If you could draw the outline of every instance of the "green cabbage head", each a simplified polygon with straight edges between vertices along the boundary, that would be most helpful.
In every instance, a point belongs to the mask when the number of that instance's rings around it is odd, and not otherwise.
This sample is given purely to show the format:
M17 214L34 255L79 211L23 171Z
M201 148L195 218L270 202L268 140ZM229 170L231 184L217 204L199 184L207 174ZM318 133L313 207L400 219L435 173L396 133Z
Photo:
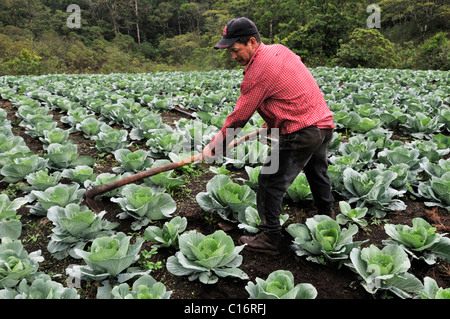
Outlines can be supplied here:
M83 275L94 280L101 280L111 276L113 277L118 275L132 265L136 261L139 259L139 252L144 240L141 238L137 238L134 244L130 244L131 236L126 236L124 233L120 232L113 236L105 236L96 238L91 244L90 251L86 251L75 248L74 253L84 260L88 267L81 267L81 275Z
M53 281L49 275L41 273L29 284L26 279L23 279L17 287L17 291L12 289L0 291L0 298L15 299L40 299L38 300L47 299L81 299L77 292L75 288L66 288L60 283Z
M41 251L36 251L29 254L24 248L21 242L17 240L12 241L11 239L5 237L2 240L0 247L0 288L8 288L16 286L22 279L31 280L38 270L39 264L37 264L45 259L41 255Z
M379 290L387 290L392 292L401 298L411 298L410 293L417 293L424 288L422 284L414 275L407 273L411 265L408 255L400 245L393 244L389 244L380 249L374 245L361 249L355 247L350 254L351 264L347 264L351 269L359 274L362 280L361 284L369 293L374 294Z
M47 213L47 217L55 226L52 230L51 238L47 247L48 251L57 259L65 258L69 253L72 257L77 258L73 252L74 248L82 249L87 242L91 242L97 237L111 234L113 229L119 225L118 223L112 223L104 219L105 211L96 214L84 206L72 203L64 207L54 206L49 209Z
M166 193L160 193L155 191L150 187L133 184L127 184L121 191L121 197L111 198L111 201L118 203L127 216L129 215L138 220L132 225L132 230L137 230L148 224L150 220L159 220L169 218L176 210L176 203L170 195Z
M317 215L307 219L305 224L292 224L287 227L287 231L294 239L294 243L293 247L297 255L302 256L307 255L309 260L324 264L327 260L341 263L348 259L350 251L365 242L363 241L353 242L353 237L358 231L358 225L351 224L348 229L340 227L339 223L326 215Z
M192 281L198 279L203 283L208 284L213 284L217 282L219 277L225 277L229 276L242 279L248 279L248 277L243 271L238 268L241 264L243 259L240 253L245 245L235 247L234 243L231 237L221 230L207 236L195 231L190 231L179 236L179 244L180 250L175 255L168 258L167 263L167 269L173 274L180 276L189 275L189 280Z
M424 280L424 288L420 293L420 298L423 299L450 299L450 288L446 288L446 289L439 287L437 283L433 278L429 277L425 277Z
M428 222L421 218L414 218L412 221L412 227L405 225L400 225L386 224L384 227L387 234L392 238L406 247L416 251L420 251L431 247L434 243L438 241L441 236L436 233L436 228L432 227Z
M431 226L428 222L421 218L414 218L412 221L412 227L407 225L402 225L386 224L384 227L387 234L393 241L395 243L401 244L406 251L416 258L422 259L430 265L435 263L438 257L447 262L450 262L450 238L444 236L447 234L436 233L436 228ZM416 256L416 252L420 252L423 254ZM390 243L390 240L387 240L382 243Z
M278 270L271 273L266 280L260 278L256 278L256 284L252 282L249 282L246 287L251 299L315 299L317 295L317 290L311 284L305 283L295 285L293 276L291 272L286 270Z
M99 288L97 295L97 299L169 299L173 291L167 291L165 285L160 282L158 282L151 276L146 274L142 276L135 281L131 287L126 283L124 283L117 285L112 288L109 285Z

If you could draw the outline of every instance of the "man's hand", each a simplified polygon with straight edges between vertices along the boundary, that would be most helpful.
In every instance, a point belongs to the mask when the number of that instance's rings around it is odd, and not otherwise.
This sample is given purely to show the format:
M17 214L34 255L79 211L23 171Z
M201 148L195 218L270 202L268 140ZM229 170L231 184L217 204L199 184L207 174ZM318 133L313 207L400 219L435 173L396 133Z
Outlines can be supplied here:
M211 148L209 144L203 149L202 154L203 158L203 162L204 161L209 164L213 163L215 159L215 154L213 150Z

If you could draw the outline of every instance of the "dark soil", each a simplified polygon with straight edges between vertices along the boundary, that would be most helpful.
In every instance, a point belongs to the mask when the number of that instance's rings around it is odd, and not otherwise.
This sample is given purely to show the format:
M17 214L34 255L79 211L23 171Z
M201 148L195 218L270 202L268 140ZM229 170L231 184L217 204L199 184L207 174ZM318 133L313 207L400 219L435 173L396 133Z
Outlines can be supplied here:
M297 256L290 248L292 238L286 233L281 256L273 256L242 250L243 262L240 268L254 281L256 277L265 278L272 272L280 269L289 270L293 273L296 283L311 283L318 291L317 299L373 299L372 295L366 292L358 282L357 275L344 266L339 269L334 265L320 265ZM247 281L224 278L220 278L217 284L205 285L197 281L191 282L185 277L176 277L166 270L165 263L168 257L175 254L175 249L161 248L149 260L156 263L161 260L163 267L152 271L152 276L166 285L167 289L173 291L171 299L248 299L248 294L245 288ZM238 244L238 238L245 233L235 225L220 219L217 215L212 216L202 211L194 197L200 192L205 191L206 184L214 175L206 164L196 164L196 174L187 178L186 186L173 192L173 197L177 203L177 210L174 215L185 216L188 220L188 230L194 229L208 235L218 229L224 229ZM66 284L67 278L64 270L72 264L82 264L82 261L71 258L56 261L46 249L53 224L46 218L31 215L28 208L22 207L19 212L23 226L21 239L28 253L40 249L45 259L40 265L39 270L51 275L62 274L54 279ZM429 209L419 200L412 198L406 198L407 210L388 214L385 220L381 220L377 223L370 223L366 229L360 229L355 240L370 239L366 245L373 244L381 246L382 240L387 238L383 226L385 222L411 225L411 220L415 217L422 217L443 232L448 232L450 227L450 213L442 208ZM450 287L450 264L441 261L431 266L421 261L413 260L410 272L422 280L426 276L434 278L440 287L446 288ZM69 136L78 144L78 154L93 156L100 165L95 168L97 173L104 172L112 172L111 168L118 165L112 154L99 158L92 142L86 139L79 133L74 133ZM290 216L288 223L303 223L315 214L315 210L311 202L292 203L287 200L283 208ZM19 120L15 116L15 110L9 102L0 100L0 106L7 111L14 128L14 134L22 136L31 150L38 154L43 154L42 144L39 140L29 137L18 124ZM138 233L130 229L131 220L119 220L116 216L121 210L115 203L103 198L104 209L108 211L106 218L111 221L118 221L121 225L115 230L142 236L144 228ZM82 288L78 290L82 299L95 299L99 283L82 281ZM14 186L1 182L0 191L7 192L11 200L23 195L17 187L20 182ZM175 112L162 113L164 122L171 124L185 115ZM231 178L247 177L244 169L231 171ZM150 251L152 243L146 241L141 249ZM339 196L336 195L336 213L339 213ZM53 111L54 120L58 120L62 115ZM145 142L139 142L138 146L145 149ZM60 122L62 128L69 128ZM164 222L156 222L160 227Z

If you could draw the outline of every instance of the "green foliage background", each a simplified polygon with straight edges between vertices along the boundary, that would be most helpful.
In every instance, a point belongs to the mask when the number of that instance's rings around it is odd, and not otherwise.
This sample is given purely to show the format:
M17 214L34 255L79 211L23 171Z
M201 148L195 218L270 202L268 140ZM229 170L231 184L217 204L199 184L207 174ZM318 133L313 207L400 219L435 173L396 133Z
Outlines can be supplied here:
M266 44L279 43L284 44L301 56L307 66L336 66L382 68L433 69L450 70L450 5L448 1L387 0L377 1L304 0L210 0L194 2L183 0L0 0L0 75L67 73L128 73L160 71L228 69L238 67L226 55L223 50L214 50L213 46L221 37L222 29L233 17L246 16L256 23ZM381 29L369 29L366 22L372 12L367 12L367 6L374 3L381 7ZM81 28L69 28L66 22L72 13L65 11L70 3L76 3L81 9Z

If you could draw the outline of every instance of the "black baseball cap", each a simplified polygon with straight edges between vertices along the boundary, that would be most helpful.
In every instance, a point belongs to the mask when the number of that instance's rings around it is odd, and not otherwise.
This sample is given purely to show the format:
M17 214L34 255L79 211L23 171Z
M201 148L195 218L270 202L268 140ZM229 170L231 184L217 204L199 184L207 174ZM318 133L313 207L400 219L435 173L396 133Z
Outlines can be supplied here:
M213 47L216 49L225 49L231 46L241 37L253 35L259 33L257 27L252 21L244 17L236 18L232 20L224 27L223 32L223 38Z

